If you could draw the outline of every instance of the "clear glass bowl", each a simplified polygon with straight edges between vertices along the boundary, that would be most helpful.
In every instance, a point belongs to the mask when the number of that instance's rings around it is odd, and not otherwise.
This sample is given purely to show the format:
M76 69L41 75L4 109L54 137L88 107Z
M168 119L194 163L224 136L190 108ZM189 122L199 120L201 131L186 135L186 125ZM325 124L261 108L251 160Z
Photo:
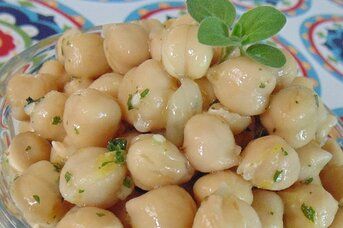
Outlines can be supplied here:
M12 76L18 73L35 73L41 66L44 62L54 57L55 55L55 46L60 35L56 35L43 40L16 56L6 63L0 70L0 111L1 115L0 128L0 205L0 227L12 228L30 227L24 220L17 209L12 202L9 192L10 183L14 177L10 175L8 162L4 156L11 141L15 134L15 128L11 116L9 103L5 96L7 83ZM341 119L331 134L335 138L340 138L339 142L343 142L343 125ZM102 26L96 26L86 32L101 33Z

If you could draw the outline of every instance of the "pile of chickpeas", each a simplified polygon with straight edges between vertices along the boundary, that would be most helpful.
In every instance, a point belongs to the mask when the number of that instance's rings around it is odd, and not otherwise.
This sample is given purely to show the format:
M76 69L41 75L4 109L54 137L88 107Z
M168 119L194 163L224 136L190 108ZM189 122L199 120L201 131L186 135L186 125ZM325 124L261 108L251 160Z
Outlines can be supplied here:
M326 109L314 91L315 81L304 77L298 77L297 63L289 53L284 51L287 61L282 68L270 68L253 61L236 50L225 61L221 61L222 48L203 45L196 39L199 26L188 14L162 23L153 19L103 26L102 34L69 30L60 37L56 46L56 59L45 62L36 75L22 74L16 75L8 81L7 96L14 118L19 121L18 133L6 153L10 167L15 175L10 191L13 201L31 227L55 227L59 228L80 227L98 228L105 227L162 228L283 227L343 227L343 209L338 207L343 198L343 153L336 140L327 136L338 121Z

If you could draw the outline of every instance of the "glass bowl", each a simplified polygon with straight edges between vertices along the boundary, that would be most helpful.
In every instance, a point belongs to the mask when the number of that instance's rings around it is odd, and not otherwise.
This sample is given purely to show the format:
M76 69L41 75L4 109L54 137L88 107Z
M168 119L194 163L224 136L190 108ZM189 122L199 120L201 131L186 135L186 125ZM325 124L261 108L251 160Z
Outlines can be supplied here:
M0 128L0 205L0 227L12 228L30 227L21 216L19 211L14 205L9 193L9 187L14 178L9 169L8 161L5 156L8 147L15 134L15 121L12 120L9 103L5 96L6 92L6 86L10 78L17 73L36 73L43 63L48 60L55 57L55 46L58 39L61 35L56 35L41 41L9 60L0 70L0 111L1 115ZM343 140L343 125L341 120L339 119L338 123L335 128L331 131L331 136L338 139L342 144ZM102 26L96 26L86 31L86 32L97 33L101 33Z

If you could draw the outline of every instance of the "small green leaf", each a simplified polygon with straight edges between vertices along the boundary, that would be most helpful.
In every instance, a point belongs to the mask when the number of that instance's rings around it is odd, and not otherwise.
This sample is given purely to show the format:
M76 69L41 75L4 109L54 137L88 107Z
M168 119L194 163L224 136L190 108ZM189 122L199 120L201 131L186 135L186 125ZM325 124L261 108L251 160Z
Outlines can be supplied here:
M132 104L132 99L133 95L131 94L130 94L127 101L127 106L128 110L132 110L134 108Z
M85 192L85 190L84 189L80 189L79 188L78 193L80 193L80 194Z
M265 88L266 87L265 83L261 82L259 86L259 88Z
M317 107L319 107L319 98L317 94L314 94L315 102Z
M40 204L40 197L37 195L33 195L34 200L39 204Z
M126 150L127 144L127 140L123 138L114 138L116 139L112 139L108 141L107 149L110 151L122 150Z
M264 40L278 33L284 26L286 22L286 18L284 14L273 7L269 6L260 6L248 11L241 16L239 20L236 24L233 30L233 35L237 36L242 37L242 44L244 45L253 43Z
M130 177L125 177L124 182L123 180L123 185L128 188L131 188L132 184L132 181Z
M275 183L276 181L276 183L281 181L282 180L282 176L281 175L283 171L281 170L277 170L274 174L273 179Z
M267 66L278 68L282 67L286 62L286 59L283 53L278 49L274 47L264 44L254 44L249 47L246 51L246 55L256 61Z
M234 6L230 1L226 0L187 0L187 6L189 14L197 21L200 23L206 18L209 17L215 17L220 20L228 27L230 27L234 21L236 16L236 10Z
M144 91L140 93L140 97L143 98L147 96L149 94L150 90L149 89L145 89Z
M115 157L115 163L118 164L124 164L125 162L125 151L123 150L118 150L117 152L116 150Z
M55 125L57 125L61 123L62 121L61 117L59 116L54 116L52 120L52 124Z
M301 206L301 209L303 213L307 219L314 223L316 215L316 211L310 206L307 206L304 202Z
M115 161L105 161L107 162L103 162L99 168L100 169L105 166L112 163L115 163Z
M103 213L97 213L95 214L99 217L102 217L106 215Z
M28 145L25 150L26 151L32 150L31 149L31 147L32 146Z
M303 182L308 185L309 184L313 182L313 177L311 177L307 179Z
M283 151L284 156L287 156L288 154L288 152L282 147L281 146L282 153Z
M67 171L64 176L67 183L71 180L72 176L72 174L71 173Z
M79 135L80 133L78 127L74 126L74 128L75 134Z
M58 163L52 165L54 166L56 172L60 172L62 168L62 165Z
M239 46L240 44L239 39L237 38L229 38L229 32L227 27L222 21L215 17L208 17L201 22L198 33L198 38L199 42L206 45L215 46Z

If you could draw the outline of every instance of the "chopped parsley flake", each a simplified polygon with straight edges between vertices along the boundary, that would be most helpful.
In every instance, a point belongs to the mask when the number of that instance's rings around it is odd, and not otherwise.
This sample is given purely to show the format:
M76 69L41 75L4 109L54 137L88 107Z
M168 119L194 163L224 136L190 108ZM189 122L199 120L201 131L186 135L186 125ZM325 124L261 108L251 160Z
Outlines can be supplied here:
M79 135L80 132L79 131L78 127L73 126L75 127L74 128L75 134Z
M119 150L115 152L115 163L118 164L124 164L125 162L125 151L121 150Z
M295 103L298 104L299 104L299 101L296 100Z
M112 139L109 141L108 142L107 149L110 151L125 150L127 145L127 140L123 138L115 138L117 139Z
M71 180L72 176L72 174L71 173L67 171L64 176L67 183Z
M113 161L105 161L107 162L103 162L99 168L100 169L105 166L112 163L116 163Z
M282 147L281 146L282 153L283 151L284 156L287 156L288 154L288 152Z
M269 215L274 215L274 212L272 211L268 212L271 214Z
M311 167L313 165L309 164L308 163L308 167Z
M54 116L52 120L52 124L54 125L58 125L58 124L62 123L62 120L60 116Z
M56 172L60 172L62 168L62 165L57 163L52 165L54 166Z
M31 146L28 145L25 150L26 151L28 151L32 149Z
M132 184L132 181L130 177L125 177L125 179L123 181L123 185L128 188L131 188Z
M307 179L303 182L306 184L308 184L312 183L313 179L313 177L311 177Z
M95 214L99 217L102 217L106 215L103 213L97 213Z
M34 200L39 204L40 204L40 197L37 195L33 195Z
M145 89L144 91L140 93L140 97L142 98L146 97L149 93L150 90L149 89Z
M127 106L128 110L132 110L134 108L132 104L132 99L133 95L131 94L130 94L127 102Z
M317 94L314 94L315 102L316 102L316 106L319 107L319 98Z
M26 100L27 104L28 105L35 102L40 102L44 97L43 95L43 97L36 99L36 100L30 97L29 96Z
M266 87L265 83L260 83L259 88L265 88Z
M79 188L78 193L82 194L81 193L85 192L85 190L84 189L80 189Z
M304 202L301 206L301 209L306 218L312 222L314 222L316 214L316 212L311 206L307 206Z
M281 170L277 170L274 174L273 178L274 182L280 182L282 177L281 176L281 175L283 171Z

